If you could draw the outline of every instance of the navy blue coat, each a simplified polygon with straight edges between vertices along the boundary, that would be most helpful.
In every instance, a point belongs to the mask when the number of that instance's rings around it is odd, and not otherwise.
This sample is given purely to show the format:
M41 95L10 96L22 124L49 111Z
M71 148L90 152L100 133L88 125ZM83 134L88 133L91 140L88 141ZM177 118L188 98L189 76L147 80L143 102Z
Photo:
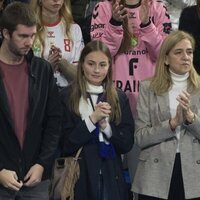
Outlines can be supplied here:
M63 103L64 111L62 130L62 150L63 156L70 156L75 154L79 148L83 146L83 149L80 156L82 158L79 160L80 168L80 177L76 185L75 190L75 200L98 200L99 190L99 185L100 181L99 177L100 168L103 177L104 183L108 196L108 200L128 200L128 193L122 172L123 172L121 154L124 154L131 150L133 144L134 138L134 123L128 99L124 92L118 89L118 93L122 114L121 123L117 126L112 122L110 122L111 127L112 131L112 136L109 140L113 145L117 154L115 158L111 159L102 159L99 154L99 147L98 143L90 142L93 138L93 134L89 132L85 123L81 118L81 117L70 111L66 105L71 88L69 87L62 92L62 99Z

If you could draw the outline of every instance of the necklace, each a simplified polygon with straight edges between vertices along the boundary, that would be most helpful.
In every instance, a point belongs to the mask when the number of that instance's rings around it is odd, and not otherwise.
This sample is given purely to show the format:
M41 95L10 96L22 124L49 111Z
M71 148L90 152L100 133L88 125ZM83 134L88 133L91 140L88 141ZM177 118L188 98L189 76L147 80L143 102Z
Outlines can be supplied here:
M131 39L131 45L132 47L136 47L138 44L138 38L134 36L132 36Z

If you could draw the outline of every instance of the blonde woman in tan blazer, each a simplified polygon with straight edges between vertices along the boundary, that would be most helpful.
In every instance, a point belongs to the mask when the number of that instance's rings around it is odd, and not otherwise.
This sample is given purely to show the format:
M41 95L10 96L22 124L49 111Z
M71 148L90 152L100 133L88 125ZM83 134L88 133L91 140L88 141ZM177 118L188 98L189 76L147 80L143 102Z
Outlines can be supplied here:
M170 34L165 40L161 48L159 57L157 61L156 72L152 78L141 83L139 97L137 107L138 117L136 121L135 143L142 149L139 157L139 162L132 188L133 191L139 194L139 200L143 200L168 199L173 200L196 199L200 199L200 78L196 72L192 64L193 60L194 40L189 34L181 31L177 31Z

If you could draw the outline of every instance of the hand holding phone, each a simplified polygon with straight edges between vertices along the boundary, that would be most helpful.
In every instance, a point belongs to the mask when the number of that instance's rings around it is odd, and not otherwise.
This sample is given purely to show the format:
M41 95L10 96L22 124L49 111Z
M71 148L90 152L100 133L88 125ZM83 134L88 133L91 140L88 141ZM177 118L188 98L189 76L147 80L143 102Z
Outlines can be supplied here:
M50 62L55 72L57 70L56 68L57 64L62 58L62 53L60 49L61 48L59 48L54 45L52 45L49 51L48 61Z
M49 54L60 54L61 56L61 52L60 48L59 48L54 45L52 45L50 49Z

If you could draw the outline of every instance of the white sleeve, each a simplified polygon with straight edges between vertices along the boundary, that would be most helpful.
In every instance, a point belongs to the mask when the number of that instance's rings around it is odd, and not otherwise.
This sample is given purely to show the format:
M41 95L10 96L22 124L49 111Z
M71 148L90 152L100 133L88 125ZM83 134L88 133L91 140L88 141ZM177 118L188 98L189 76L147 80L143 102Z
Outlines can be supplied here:
M77 24L73 24L71 28L73 29L71 29L71 33L73 40L73 46L74 50L73 55L74 53L73 63L77 63L79 60L80 55L82 50L84 47L84 43L81 29L79 25Z

